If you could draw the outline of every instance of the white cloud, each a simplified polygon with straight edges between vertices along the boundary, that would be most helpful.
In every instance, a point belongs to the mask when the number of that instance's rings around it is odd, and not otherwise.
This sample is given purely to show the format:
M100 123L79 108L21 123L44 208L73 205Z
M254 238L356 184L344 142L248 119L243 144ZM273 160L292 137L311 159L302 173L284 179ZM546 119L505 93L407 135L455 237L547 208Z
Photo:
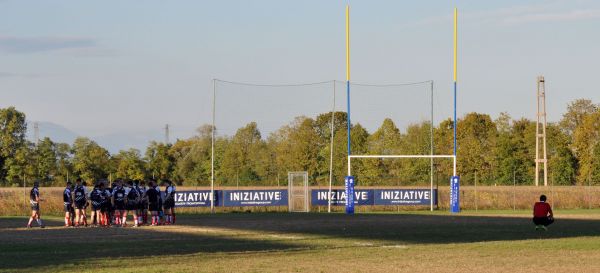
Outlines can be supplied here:
M11 53L32 53L57 50L79 48L88 48L95 47L97 43L94 39L82 37L24 37L4 36L0 36L0 50Z
M575 10L566 12L554 13L538 13L522 14L510 16L504 19L503 22L509 24L518 24L538 22L547 22L570 21L581 20L585 19L600 18L600 9L593 9L589 10Z

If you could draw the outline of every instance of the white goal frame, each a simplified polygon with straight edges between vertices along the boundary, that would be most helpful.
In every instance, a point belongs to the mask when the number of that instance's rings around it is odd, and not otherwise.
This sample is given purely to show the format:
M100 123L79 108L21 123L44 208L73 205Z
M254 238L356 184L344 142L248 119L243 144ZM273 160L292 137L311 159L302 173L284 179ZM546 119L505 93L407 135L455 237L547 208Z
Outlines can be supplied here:
M424 158L430 158L432 162L434 158L440 158L453 159L453 176L457 176L456 165L456 155L350 155L347 157L348 163L348 176L352 175L351 161L353 157L358 159L363 158L372 158L383 159L387 158L398 159ZM433 211L433 164L431 164L430 185L430 210Z

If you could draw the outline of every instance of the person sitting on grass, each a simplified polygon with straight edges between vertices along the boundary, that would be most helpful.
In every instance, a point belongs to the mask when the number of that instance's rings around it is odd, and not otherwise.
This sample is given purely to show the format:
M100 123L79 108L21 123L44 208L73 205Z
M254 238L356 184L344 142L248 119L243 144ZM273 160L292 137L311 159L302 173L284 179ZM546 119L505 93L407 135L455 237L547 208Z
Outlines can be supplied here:
M536 226L536 230L547 230L547 226L548 226L554 222L553 213L550 205L546 201L547 199L545 195L540 195L540 201L535 203L533 211L533 221Z

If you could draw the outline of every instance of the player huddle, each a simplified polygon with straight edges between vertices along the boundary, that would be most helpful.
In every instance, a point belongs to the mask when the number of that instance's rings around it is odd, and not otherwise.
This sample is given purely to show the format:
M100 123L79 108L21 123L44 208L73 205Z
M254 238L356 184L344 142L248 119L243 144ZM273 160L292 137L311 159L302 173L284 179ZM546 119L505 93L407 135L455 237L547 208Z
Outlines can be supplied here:
M91 204L91 225L96 226L116 226L127 227L128 215L132 216L134 228L148 223L148 213L151 217L151 226L175 224L175 186L170 180L163 180L160 184L153 180L149 180L147 186L145 181L117 180L110 185L104 182L97 182L92 189L88 191L87 184L78 178L75 185L68 181L63 193L65 217L65 227L71 227L88 226L87 209ZM32 220L39 220L38 224L43 227L39 215L39 192L37 182L30 193L30 201L32 205L32 216L27 227L31 227ZM160 191L163 185L164 190Z

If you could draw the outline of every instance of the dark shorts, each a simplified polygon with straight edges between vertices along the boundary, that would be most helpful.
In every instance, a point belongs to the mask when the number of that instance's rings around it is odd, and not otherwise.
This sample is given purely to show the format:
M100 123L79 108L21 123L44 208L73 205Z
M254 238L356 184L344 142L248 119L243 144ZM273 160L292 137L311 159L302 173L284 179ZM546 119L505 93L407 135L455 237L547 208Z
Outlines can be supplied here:
M148 202L144 201L140 202L139 203L139 209L142 210L147 210L149 205L148 206Z
M116 202L114 208L115 206L115 210L120 210L118 211L125 210L125 203L123 202Z
M101 210L102 206L103 205L99 202L92 201L91 204L92 202L92 210L95 211Z
M73 211L73 207L72 204L64 204L64 212L71 212Z
M40 210L39 203L34 203L36 204L31 204L31 207L32 211L38 211Z
M174 208L175 206L175 204L174 199L169 199L171 200L165 200L164 204L163 206L165 210Z
M159 211L160 207L158 203L149 203L148 209L151 211Z
M554 219L549 217L535 217L534 216L533 221L535 225L540 225L547 226L553 223L554 221Z
M106 203L102 203L101 206L100 210L104 213L109 212L111 211L111 207L112 207L111 203L107 202Z
M87 202L75 202L75 208L81 210L81 209L85 209L87 206Z
M138 210L139 208L139 204L137 202L133 201L128 201L126 205L126 210L131 211Z

